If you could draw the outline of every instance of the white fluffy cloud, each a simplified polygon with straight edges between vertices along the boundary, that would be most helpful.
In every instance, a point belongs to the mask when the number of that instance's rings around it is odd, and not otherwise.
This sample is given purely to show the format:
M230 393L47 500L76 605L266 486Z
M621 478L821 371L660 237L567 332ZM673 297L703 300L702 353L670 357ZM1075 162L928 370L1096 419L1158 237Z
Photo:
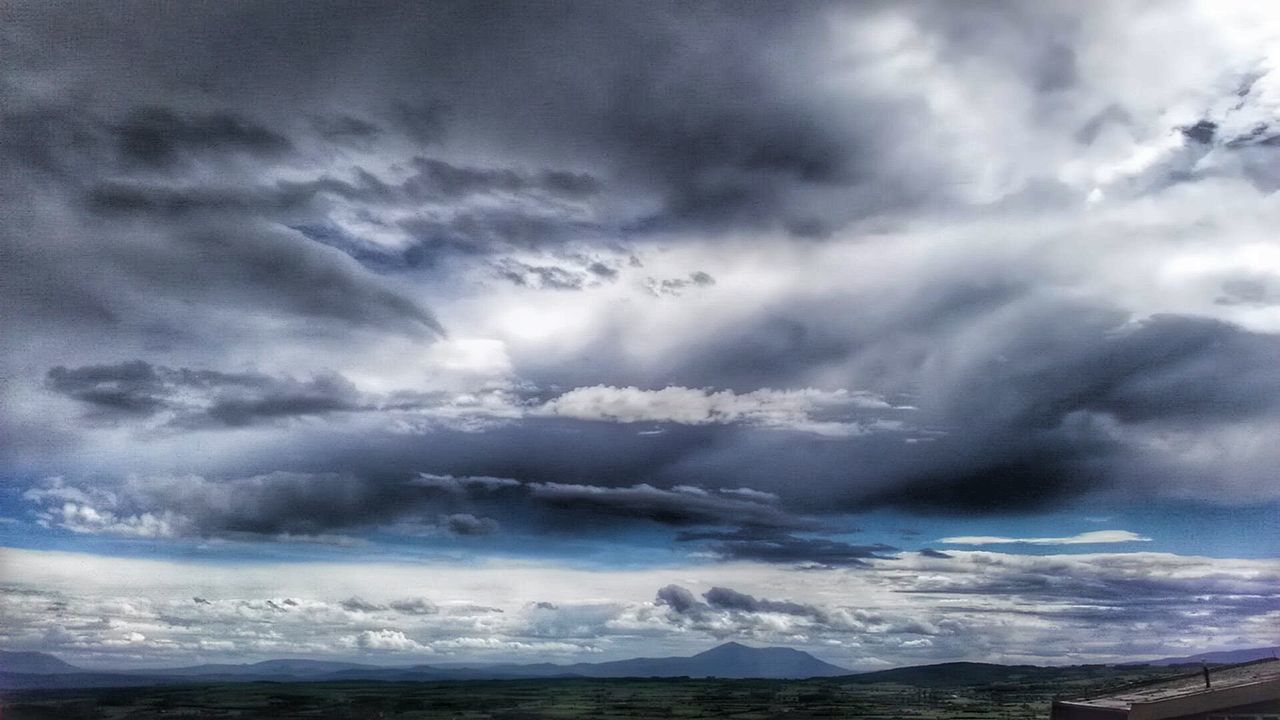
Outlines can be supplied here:
M843 390L825 391L815 389L787 390L762 389L740 394L727 390L713 390L671 386L656 390L601 385L577 388L552 399L537 409L534 413L578 419L629 423L646 422L697 425L740 422L767 427L787 428L820 434L845 435L860 433L876 422L868 421L866 425L847 419L850 413L860 410L907 410L911 408L896 408L882 398L872 393ZM895 423L887 419L880 421L881 426L893 427Z
M349 646L353 643L361 650L368 651L410 652L431 653L431 648L422 645L406 636L404 632L398 630L384 629L377 630L366 630L353 637L343 638L342 644Z
M1008 544L1049 545L1100 544L1135 542L1147 542L1152 539L1129 531L1119 530L1101 530L1081 533L1072 536L1060 537L1040 537L1024 538L993 536L956 536L942 538L938 541L947 544L970 545Z

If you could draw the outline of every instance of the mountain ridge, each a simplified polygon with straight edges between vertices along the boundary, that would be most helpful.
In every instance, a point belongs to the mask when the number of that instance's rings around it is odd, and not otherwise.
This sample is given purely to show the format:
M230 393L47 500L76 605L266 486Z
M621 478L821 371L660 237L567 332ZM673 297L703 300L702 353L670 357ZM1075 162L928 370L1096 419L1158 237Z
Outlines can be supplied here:
M1143 661L1143 664L1156 665L1174 665L1204 662L1215 664L1231 664L1271 658L1280 658L1280 646L1275 646L1212 651L1202 652L1186 656L1161 658L1153 660Z
M545 663L438 667L430 665L394 666L298 659L280 659L240 664L206 664L190 666L112 671L98 671L79 668L46 653L8 653L0 656L0 687L20 681L35 681L35 677L17 678L13 676L43 676L59 686L72 686L77 677L97 683L124 684L132 682L249 681L320 681L365 680L413 681L574 677L587 678L669 677L796 679L845 675L852 671L821 660L806 652L786 647L753 648L732 641L694 655L651 658L636 658L596 663L553 664Z
M743 679L792 679L841 677L857 683L894 682L940 686L989 683L1015 676L1034 677L1063 668L1028 665L958 662L910 666L858 673L824 661L804 651L783 647L752 647L731 641L691 656L636 658L596 663L512 663L467 665L453 662L447 667L430 665L388 666L349 662L284 658L238 664L207 664L172 668L108 671L83 669L44 652L0 652L0 689L138 686L198 682L295 682L360 681L415 682L513 679L676 677ZM1223 664L1276 656L1278 649L1271 646L1207 652L1189 656L1118 664L1114 667L1171 666L1204 661Z

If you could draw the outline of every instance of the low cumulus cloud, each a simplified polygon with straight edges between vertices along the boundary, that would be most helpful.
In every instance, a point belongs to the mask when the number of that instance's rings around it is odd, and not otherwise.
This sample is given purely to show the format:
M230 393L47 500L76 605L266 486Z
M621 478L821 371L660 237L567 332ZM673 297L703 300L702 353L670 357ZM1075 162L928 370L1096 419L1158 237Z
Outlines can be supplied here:
M679 585L668 585L658 590L654 602L658 607L670 609L670 619L677 623L720 638L733 636L748 637L761 632L790 633L798 634L809 631L818 633L863 630L869 627L870 613L851 611L845 608L821 607L812 604L760 598L730 588L715 586L703 593L700 600L688 589Z
M431 652L431 648L423 645L405 635L404 631L388 629L366 630L354 636L347 636L342 639L345 644L353 644L362 651L402 653L403 652Z
M364 613L390 612L408 615L434 615L440 613L440 608L435 604L423 598L416 598L395 600L384 603L373 603L354 596L340 602L340 606L346 611Z
M976 659L997 662L1061 662L1063 646L1079 662L1122 661L1179 654L1211 636L1236 645L1264 642L1274 635L1280 573L1274 560L1227 560L1148 553L1031 556L956 550L948 560L915 553L856 573L819 574L777 566L593 570L541 569L551 584L529 582L536 570L525 563L493 567L422 563L374 566L362 562L331 565L336 572L321 578L304 566L234 567L206 562L166 561L167 576L154 573L158 561L7 549L3 560L23 578L40 578L39 585L12 582L0 587L8 618L0 633L7 648L51 651L77 662L118 667L144 651L153 662L183 663L287 656L355 657L386 652L454 659L519 658L531 661L585 656L604 649L623 657L642 655L655 639L686 655L725 639L793 645L852 668ZM398 592L397 585L429 586L442 585L425 598ZM199 602L176 590L214 585L218 590ZM283 591L267 597L250 591L268 579ZM573 601L575 585L591 588L595 602ZM362 587L359 597L333 592L338 588ZM697 572L705 581L669 580ZM666 584L647 584L666 575Z

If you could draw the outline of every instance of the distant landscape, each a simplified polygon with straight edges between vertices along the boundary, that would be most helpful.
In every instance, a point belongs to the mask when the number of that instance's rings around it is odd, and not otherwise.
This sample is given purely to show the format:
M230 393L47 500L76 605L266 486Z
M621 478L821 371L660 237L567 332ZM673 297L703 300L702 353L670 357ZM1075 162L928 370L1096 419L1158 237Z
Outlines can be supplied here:
M248 664L205 665L146 671L96 672L84 670L45 653L0 652L5 718L143 718L169 716L212 718L502 718L510 720L652 717L718 718L821 717L1003 719L1043 718L1053 697L1088 692L1113 685L1194 671L1200 662L1238 662L1278 655L1280 648L1257 648L1206 653L1137 664L1046 667L963 662L897 668L856 674L791 648L752 648L730 642L690 657L646 658L600 663L461 666L444 668L428 666L390 667L337 662L285 659Z
M0 720L334 718L509 720L659 719L1097 720L1098 715L1280 717L1280 492L1280 1L1152 0L0 0Z
M961 662L905 667L860 673L820 660L809 653L785 647L751 647L735 642L729 642L689 657L638 658L608 662L563 664L546 663L520 664L516 663L390 666L305 659L282 659L240 664L208 664L158 669L105 671L83 669L44 652L0 652L0 689L29 689L123 687L184 683L269 682L349 682L353 681L406 682L582 678L692 678L802 680L816 678L839 677L861 683L889 682L924 686L990 684L1011 678L1063 677L1079 667L1105 669L1104 665L1073 666L1065 668ZM1145 661L1117 667L1164 667L1201 663L1233 663L1280 656L1280 648L1266 647L1222 651Z

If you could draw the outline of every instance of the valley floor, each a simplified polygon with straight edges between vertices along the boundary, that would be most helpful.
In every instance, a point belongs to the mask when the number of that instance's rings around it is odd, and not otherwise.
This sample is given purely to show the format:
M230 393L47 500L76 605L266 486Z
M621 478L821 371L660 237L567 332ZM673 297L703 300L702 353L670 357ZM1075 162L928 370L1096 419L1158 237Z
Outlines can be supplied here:
M991 720L1043 720L1053 694L1080 691L1159 672L1155 669L1103 669L1083 675L1078 672L971 685L934 681L927 686L858 682L845 677L802 681L659 679L580 679L402 683L253 683L74 690L31 690L6 693L3 699L4 720L104 718L110 720L153 718L326 718L375 718L497 720L612 720L643 718L733 718L737 720L829 718Z

